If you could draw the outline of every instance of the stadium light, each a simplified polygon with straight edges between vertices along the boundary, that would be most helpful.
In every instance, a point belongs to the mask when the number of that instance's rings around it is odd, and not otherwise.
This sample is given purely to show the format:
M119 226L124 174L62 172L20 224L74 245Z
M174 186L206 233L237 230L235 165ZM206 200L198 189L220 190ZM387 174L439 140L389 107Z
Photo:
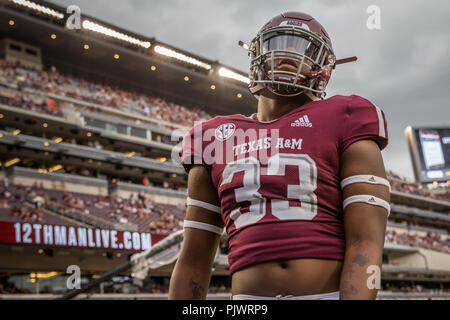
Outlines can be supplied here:
M244 83L249 84L250 82L249 78L235 72L223 67L222 66L219 70L219 75L223 77L225 77L239 81Z
M50 38L51 36L51 39L55 40L53 39L56 39L57 36L55 35L57 34L51 34Z
M4 116L4 115L0 113L0 118L1 120Z
M56 165L48 169L48 172L52 172L57 171L63 168L64 167L60 164L59 164L57 165Z
M240 93L238 93L237 96L237 98L240 98L238 99L242 98L242 94Z
M5 163L5 167L9 167L20 162L21 160L18 158L14 158L6 162Z
M155 71L156 70L156 66L152 65L151 68L152 71Z
M14 26L15 23L14 20L9 20L9 24L10 26Z
M109 28L93 22L89 20L83 20L82 25L84 29L99 33L104 35L133 44L139 46L146 48L149 48L152 44L148 41L144 41L117 31L113 29Z
M207 70L211 70L211 65L210 65L192 57L190 57L181 53L175 51L171 49L158 45L154 46L154 51L159 54L174 58L181 61L198 66Z
M25 0L8 0L11 2L15 4L19 5L32 9L41 13L49 15L58 19L62 19L64 18L64 14L60 12L47 7L43 6L31 1Z
M15 129L12 133L14 134L12 135L17 135L21 133L21 130L19 129Z
M88 44L84 44L84 49L87 50L90 48Z
M47 273L41 272L37 272L39 273L30 273L30 278L44 279L49 278L56 276L60 275L59 274L58 272L45 272ZM40 255L41 254L41 250L43 254L44 250L41 249L39 251Z
M0 132L0 138L4 137L3 136L2 132L1 134Z
M54 139L55 144L56 143L59 143L63 141L64 140L60 137L58 137Z
M48 127L48 124L47 123L43 123L43 127L46 128Z
M189 81L189 77L187 76L185 76L184 79L184 81L187 81L185 82Z
M209 87L213 90L217 89L216 88L216 86L214 84Z

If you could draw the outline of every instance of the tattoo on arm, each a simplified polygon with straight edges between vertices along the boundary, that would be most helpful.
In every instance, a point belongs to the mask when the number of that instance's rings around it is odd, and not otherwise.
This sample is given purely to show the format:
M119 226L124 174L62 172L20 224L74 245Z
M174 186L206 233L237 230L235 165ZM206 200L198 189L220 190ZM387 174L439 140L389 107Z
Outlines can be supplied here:
M349 276L349 279L352 279L352 276L354 272L354 270L351 264L345 271Z
M201 299L203 298L203 294L205 290L197 281L196 282L193 276L190 280L189 285L190 286L193 298L194 299Z
M369 259L367 255L368 254L357 254L355 258L352 261L352 263L356 263L357 264L361 267L365 266L368 263Z
M369 255L365 253L357 253L346 266L343 271L344 271L343 276L341 280L340 291L340 299L351 299L356 297L364 293L361 286L360 282L362 278L361 273L365 274L364 267L370 262Z
M348 282L350 281L343 281L340 290L341 299L345 299L354 295L358 293L358 291L353 285Z

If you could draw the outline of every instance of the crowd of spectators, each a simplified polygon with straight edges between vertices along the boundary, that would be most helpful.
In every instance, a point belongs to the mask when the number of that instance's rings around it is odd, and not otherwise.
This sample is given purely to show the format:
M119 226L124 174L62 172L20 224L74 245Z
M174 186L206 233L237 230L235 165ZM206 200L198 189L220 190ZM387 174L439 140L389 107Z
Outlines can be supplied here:
M445 288L438 283L419 283L408 281L410 282L401 281L391 282L393 281L382 282L382 290L391 292L414 293L428 293L437 294L450 293L450 287L446 286Z
M16 92L17 93L12 94L8 92L0 90L0 103L6 105L20 108L26 110L39 113L43 113L48 114L53 116L62 117L63 115L57 104L54 100L50 99L37 98L33 98L28 95Z
M137 225L140 231L152 232L156 234L167 235L182 228L182 221L184 217L185 207L181 206L156 204L141 192L136 196L132 194L127 198L118 197L84 195L70 192L50 190L44 188L42 184L35 184L31 186L13 185L0 183L0 209L7 209L10 215L18 221L44 223L43 213L38 209L45 208L68 217L80 218L91 216L96 219L81 219L81 221L105 221L111 226L116 224L129 225ZM27 200L34 205L29 207L22 204Z
M405 178L398 175L391 171L387 171L387 175L391 185L392 190L421 196L443 201L447 201L450 202L450 188L447 188L447 190L438 190L440 191L426 189L420 184L407 181Z
M159 219L155 221L150 222L149 225L150 232L158 234L169 234L178 230L182 229L182 223L183 219L179 217L176 217L173 213L169 213L169 210L165 209L159 213Z
M23 194L15 192L3 184L0 184L0 209L5 209L9 211L11 216L20 221L32 223L43 223L44 219L42 212L39 211L37 206L37 204L35 208L21 205L24 200ZM35 197L37 202L36 204L41 201L39 198Z
M20 90L27 88L72 98L112 108L130 113L134 111L139 114L150 118L163 120L188 126L192 126L194 121L198 121L210 118L210 115L198 108L193 109L189 109L183 106L158 97L147 96L139 93L126 91L110 85L66 75L58 71L55 67L51 67L50 70L39 70L13 62L4 60L0 60L0 75L10 81L14 81Z
M414 231L410 230L406 230L403 232L399 232L393 229L388 228L386 231L385 241L389 243L395 243L401 245L406 245L414 247L418 247L428 249L439 251L446 253L450 253L450 237L446 235L436 232L428 232L424 235L419 234L419 232Z
M125 225L140 224L141 221L147 221L150 217L152 221L145 225L143 231L148 231L157 234L167 235L181 228L182 217L178 214L172 213L166 208L162 209L141 193L136 197L131 194L129 198L102 196L83 197L77 194L68 192L64 192L61 210L65 213L69 212L74 213L80 212L85 215L96 214L100 217L108 219L112 223L117 223ZM51 199L57 204L61 204L58 199Z

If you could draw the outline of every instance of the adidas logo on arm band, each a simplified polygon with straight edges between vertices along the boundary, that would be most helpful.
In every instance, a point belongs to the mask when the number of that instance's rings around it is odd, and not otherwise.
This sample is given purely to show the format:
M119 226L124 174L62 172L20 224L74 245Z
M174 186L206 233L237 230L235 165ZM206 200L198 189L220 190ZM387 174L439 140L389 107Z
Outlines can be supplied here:
M222 235L223 231L223 228L210 224L196 221L188 220L184 220L183 225L184 228L193 228L207 231L215 233L219 235Z
M203 208L216 213L221 213L220 207L214 205L198 200L193 199L189 197L187 197L187 205L195 206Z
M368 204L382 207L386 209L389 217L390 213L390 204L386 201L380 198L370 195L354 195L344 199L343 204L343 208L345 209L349 204L357 202L360 202Z
M345 187L350 184L357 183L365 183L383 185L389 188L389 191L391 191L391 187L389 181L383 178L372 175L353 175L355 176L350 176L346 178L341 181L341 190Z

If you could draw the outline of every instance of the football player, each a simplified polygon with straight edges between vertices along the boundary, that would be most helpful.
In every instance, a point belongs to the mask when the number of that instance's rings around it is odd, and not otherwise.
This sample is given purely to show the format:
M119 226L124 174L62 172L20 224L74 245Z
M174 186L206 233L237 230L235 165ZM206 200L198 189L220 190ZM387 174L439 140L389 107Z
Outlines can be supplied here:
M386 120L383 112L368 100L356 95L346 96L338 95L324 99L325 89L336 61L330 38L322 25L309 15L297 12L288 12L275 17L262 27L247 49L250 57L249 89L258 100L257 113L250 116L239 115L219 116L208 121L196 124L184 138L182 149L182 162L188 173L188 192L184 242L171 278L169 299L206 299L212 267L220 237L226 228L233 299L376 299L377 288L369 277L381 269L386 224L390 209L390 186L387 180L381 152L388 142Z

